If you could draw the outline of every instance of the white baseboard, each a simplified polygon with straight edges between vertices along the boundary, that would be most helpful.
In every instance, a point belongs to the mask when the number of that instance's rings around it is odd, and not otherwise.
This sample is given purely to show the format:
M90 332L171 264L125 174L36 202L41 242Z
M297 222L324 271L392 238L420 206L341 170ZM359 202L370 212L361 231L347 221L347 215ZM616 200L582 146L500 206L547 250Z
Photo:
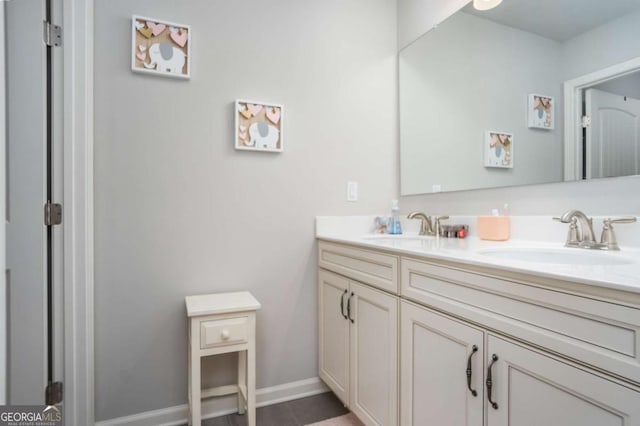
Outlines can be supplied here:
M328 387L317 377L307 379L267 388L257 389L256 394L256 406L260 407L319 394L329 391ZM103 421L96 422L96 426L172 426L187 424L188 404L176 406ZM237 395L230 395L222 397L207 399L202 402L202 418L205 419L237 412Z

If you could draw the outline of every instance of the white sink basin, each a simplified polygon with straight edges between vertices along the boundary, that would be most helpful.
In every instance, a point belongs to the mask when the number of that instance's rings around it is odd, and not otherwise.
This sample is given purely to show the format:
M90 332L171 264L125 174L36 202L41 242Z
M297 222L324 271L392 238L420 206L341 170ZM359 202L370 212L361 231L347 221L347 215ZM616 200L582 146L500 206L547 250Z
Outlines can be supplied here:
M505 248L501 249L491 249L479 250L477 253L497 259L559 265L591 265L606 266L623 265L635 263L634 260L620 256L619 253L609 252L596 252L585 249L556 249L534 248Z
M401 234L397 235L385 234L377 234L373 235L369 235L362 238L368 240L379 242L385 242L408 241L419 241L432 240L436 238L433 236L428 236L412 234Z
M388 235L390 234L380 234L376 235L366 235L363 239L381 246L390 247L401 249L426 250L435 249L437 242L435 236L425 236L414 234Z

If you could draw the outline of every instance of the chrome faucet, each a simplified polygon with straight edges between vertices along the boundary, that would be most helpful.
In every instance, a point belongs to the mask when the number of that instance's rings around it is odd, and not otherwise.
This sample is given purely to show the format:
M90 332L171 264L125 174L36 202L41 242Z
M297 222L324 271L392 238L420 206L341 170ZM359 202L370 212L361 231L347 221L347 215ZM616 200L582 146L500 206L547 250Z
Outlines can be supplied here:
M435 227L434 232L436 236L440 236L442 233L441 221L444 220L449 219L449 216L444 215L446 216L437 216L434 218L435 222L434 229Z
M574 247L603 250L620 250L612 225L614 223L632 223L637 221L637 217L626 217L614 219L608 218L603 221L603 228L600 243L596 242L591 218L587 217L584 213L578 210L569 210L559 217L552 218L564 223L570 223L570 227L565 246L568 247Z
M427 235L431 236L435 235L431 218L423 213L419 212L412 212L406 217L409 219L416 219L416 218L421 220L421 224L420 228L419 235Z
M449 218L449 216L437 216L433 218L424 214L420 212L411 212L407 217L410 219L421 219L421 224L419 234L420 235L435 236L439 235L441 228L440 221L444 220Z

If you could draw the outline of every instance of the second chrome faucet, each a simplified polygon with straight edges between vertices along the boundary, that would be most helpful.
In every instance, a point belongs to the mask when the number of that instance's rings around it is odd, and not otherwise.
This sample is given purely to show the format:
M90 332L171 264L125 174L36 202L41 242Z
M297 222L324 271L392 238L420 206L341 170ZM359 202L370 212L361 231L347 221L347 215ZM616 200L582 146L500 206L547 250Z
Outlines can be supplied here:
M603 228L600 242L596 242L592 218L587 217L584 213L578 210L569 210L559 217L552 218L564 223L570 223L570 227L565 246L568 247L576 247L589 249L606 250L620 250L612 225L614 223L632 223L637 221L636 217L626 217L614 219L608 218L603 221Z

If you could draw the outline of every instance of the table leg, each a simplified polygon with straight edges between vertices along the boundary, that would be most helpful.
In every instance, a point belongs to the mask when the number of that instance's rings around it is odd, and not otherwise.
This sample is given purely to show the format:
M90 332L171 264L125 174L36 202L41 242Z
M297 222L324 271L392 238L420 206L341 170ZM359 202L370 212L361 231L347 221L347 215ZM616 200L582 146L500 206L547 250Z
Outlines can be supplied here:
M247 352L247 396L248 426L256 426L256 365L255 342L251 343Z
M197 331L192 330L192 335L189 358L190 362L190 413L189 424L192 426L201 426L201 360L199 350L200 344Z
M189 335L188 356L188 420L188 426L192 426L192 419L191 415L192 409L192 367L191 369L192 363L191 355L192 353L191 342L191 338L190 325L189 328Z
M247 381L247 351L238 351L238 387L240 388L241 386L248 390ZM240 391L238 393L238 414L245 414L246 406L247 402Z

